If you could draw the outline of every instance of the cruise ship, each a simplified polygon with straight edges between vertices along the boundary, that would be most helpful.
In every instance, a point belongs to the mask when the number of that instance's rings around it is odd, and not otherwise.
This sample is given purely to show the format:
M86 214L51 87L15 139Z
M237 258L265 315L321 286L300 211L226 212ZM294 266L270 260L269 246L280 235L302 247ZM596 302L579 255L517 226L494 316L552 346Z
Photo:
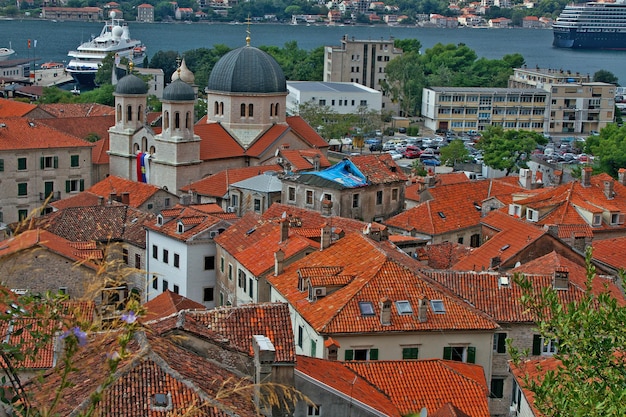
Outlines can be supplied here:
M623 0L615 3L591 2L583 4L566 6L553 25L553 31L554 37L553 46L563 48L598 49L626 50L626 4Z
M110 53L114 53L116 57L116 64L124 57L136 65L141 65L146 55L146 49L141 41L131 39L128 27L122 20L115 17L115 12L111 12L111 20L106 22L99 36L93 37L90 41L83 43L74 51L68 53L70 60L66 68L66 70L74 79L78 84L85 86L94 86L96 73L105 57Z

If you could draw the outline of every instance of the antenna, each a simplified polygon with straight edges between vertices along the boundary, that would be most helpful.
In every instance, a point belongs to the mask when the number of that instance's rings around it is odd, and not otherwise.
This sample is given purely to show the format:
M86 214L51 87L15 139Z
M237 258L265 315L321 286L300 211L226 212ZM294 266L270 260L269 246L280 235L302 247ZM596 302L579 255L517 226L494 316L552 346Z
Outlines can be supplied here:
M247 27L246 34L247 32L246 41L246 46L250 46L250 39L251 41L250 33L251 35L250 29L251 19L249 13L247 18L246 19L247 23Z

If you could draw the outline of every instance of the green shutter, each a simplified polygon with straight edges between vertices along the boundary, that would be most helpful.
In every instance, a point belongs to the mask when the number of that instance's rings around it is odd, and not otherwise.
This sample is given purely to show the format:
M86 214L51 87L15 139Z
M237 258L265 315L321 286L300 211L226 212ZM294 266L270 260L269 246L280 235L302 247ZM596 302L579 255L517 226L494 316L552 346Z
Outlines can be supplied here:
M351 349L345 351L345 361L349 361L353 360L354 355L354 351Z
M78 167L79 165L79 155L71 155L71 161L70 166L73 167Z
M54 156L53 161L53 166L55 169L58 168L58 156Z
M532 354L535 355L541 355L542 351L542 340L541 335L535 334L533 337Z
M467 363L475 363L476 355L476 348L474 347L468 347L467 350Z
M70 180L66 180L66 191L67 193L71 192L71 184Z
M451 360L452 358L452 347L444 347L443 359Z
M378 349L373 348L375 349L369 349L369 356L370 360L378 360Z
M506 334L504 333L500 333L498 337L497 344L497 353L506 353Z
M79 189L81 192L84 191L85 188L84 183L84 179L80 179L79 184L80 189L79 187Z
M45 166L45 162L44 157L40 157L40 168L43 170Z
M313 340L311 340L311 357L316 357L316 342Z
M4 160L2 159L0 159L0 172L3 172L4 170Z
M411 348L403 348L402 353L402 359L418 359L418 349L417 347L413 347Z

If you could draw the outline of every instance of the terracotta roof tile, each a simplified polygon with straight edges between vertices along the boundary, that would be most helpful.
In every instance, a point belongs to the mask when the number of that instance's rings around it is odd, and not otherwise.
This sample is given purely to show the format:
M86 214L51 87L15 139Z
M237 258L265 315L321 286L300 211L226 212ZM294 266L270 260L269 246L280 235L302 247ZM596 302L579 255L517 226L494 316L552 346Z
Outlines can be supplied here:
M444 243L426 245L418 249L417 252L418 259L426 264L429 268L438 269L448 269L461 260L468 256L472 249L466 246L461 245L448 242L442 242Z
M115 125L115 116L95 116L83 117L38 119L38 122L65 133L86 140L89 136L96 135L100 140L107 139L106 143L108 151L108 139L109 135L108 131L111 126Z
M626 237L621 237L619 238L600 240L594 240L592 245L593 247L593 257L598 260L610 266L615 269L622 269L626 270L626 258L624 255L626 252Z
M98 195L88 191L84 191L75 195L50 203L51 206L58 210L73 207L84 207L102 205L104 201L107 201L106 205L107 204L115 206L122 206L123 204L114 200L110 202L103 196Z
M218 123L202 123L198 122L194 127L194 133L198 135L202 139L200 145L200 159L204 161L219 159L237 158L244 155L246 150Z
M5 125L0 128L0 151L7 151L33 149L76 148L89 148L94 145L76 137L50 127L42 122L40 119L34 120L23 118L6 118L1 122Z
M455 406L451 403L447 403L438 410L430 415L430 417L472 417Z
M108 136L94 143L94 146L92 150L92 164L96 165L105 164L109 164L109 156L108 152L109 148L109 140Z
M115 107L94 103L52 103L50 104L40 104L39 107L56 118L92 118L102 116L115 116ZM115 124L114 122L109 127Z
M429 410L437 410L448 403L452 403L464 412L473 417L489 417L488 396L488 390L482 367L473 364L435 359L428 360L380 361L347 361L345 365L377 387L390 398L402 415L418 414L423 407Z
M298 136L306 141L311 147L318 148L328 148L328 144L306 121L299 116L290 116L286 118L287 125L289 125L293 132L295 132Z
M331 164L323 153L319 149L299 150L293 150L285 149L280 151L280 155L291 164L291 170L295 172L306 170L312 170L315 168L314 163L314 159L317 155L319 158L319 164L318 169L323 169L331 166Z
M386 184L401 181L406 181L407 177L404 172L396 163L389 154L372 155L365 155L351 156L350 160L368 180L372 184Z
M544 378L546 372L551 371L555 371L562 366L561 360L551 357L528 360L523 361L520 365L516 365L510 362L510 368L518 384L522 389L524 397L532 409L533 415L536 417L542 417L545 415L536 408L534 400L535 394L525 386L525 376L527 375L530 381L538 382Z
M177 205L173 208L162 211L161 214L164 218L163 224L159 225L153 219L143 224L147 229L180 241L186 241L190 239L201 235L211 228L220 225L222 229L227 227L231 224L217 217L188 206ZM184 226L183 231L179 233L178 225L180 221Z
M270 148L271 144L277 144L285 134L289 131L289 127L283 124L276 124L272 126L250 144L248 148L245 152L248 156L259 157Z
M228 185L247 179L271 170L278 171L283 169L278 165L260 165L241 168L229 169L224 170L202 179L182 187L181 190L185 192L192 191L197 192L199 195L223 198L228 194Z
M37 105L22 102L18 101L1 98L0 101L0 117L5 118L18 117L22 117L27 115L28 113L37 108Z
M145 321L155 320L169 316L183 310L206 310L205 306L201 304L168 290L166 290L153 299L143 304L143 306L146 310L146 315L142 319Z
M162 188L150 184L138 182L115 176L108 176L108 177L97 183L87 190L85 191L101 196L108 200L111 194L115 194L119 196L125 193L129 193L129 206L135 208L139 207L155 195Z
M294 262L285 268L283 274L266 278L270 283L318 333L328 335L336 333L371 333L395 331L419 331L455 329L494 329L496 324L458 299L450 292L429 279L414 272L420 264L388 242L375 242L359 233L352 232L334 243L329 248L311 253L305 258ZM329 267L340 268L340 275L355 277L350 283L339 288L327 288L327 295L310 302L307 292L298 290L299 269L311 267L324 268ZM379 301L382 296L394 301L407 300L412 306L415 315L420 300L444 300L446 314L436 314L429 308L426 322L421 322L412 315L401 315L392 307L391 325L382 325L379 316ZM360 301L371 301L375 312L374 316L363 316L360 311ZM359 257L345 257L350 253L359 253Z
M375 409L387 416L400 416L402 415L393 402L384 394L363 378L359 376L347 366L340 362L332 361L304 356L297 356L297 362L296 371L306 375L324 385L326 385L357 401Z

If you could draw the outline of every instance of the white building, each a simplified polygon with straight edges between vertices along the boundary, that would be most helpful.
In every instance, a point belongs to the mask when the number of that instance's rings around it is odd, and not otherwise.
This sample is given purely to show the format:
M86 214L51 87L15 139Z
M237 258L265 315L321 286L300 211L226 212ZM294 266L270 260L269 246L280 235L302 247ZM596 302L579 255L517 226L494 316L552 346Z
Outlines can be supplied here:
M320 106L327 106L333 111L339 114L357 114L359 107L364 106L372 111L379 112L382 110L382 93L366 86L352 82L331 82L309 81L288 81L287 84L288 93L286 106L289 114L295 115L299 114L299 105L310 102Z

